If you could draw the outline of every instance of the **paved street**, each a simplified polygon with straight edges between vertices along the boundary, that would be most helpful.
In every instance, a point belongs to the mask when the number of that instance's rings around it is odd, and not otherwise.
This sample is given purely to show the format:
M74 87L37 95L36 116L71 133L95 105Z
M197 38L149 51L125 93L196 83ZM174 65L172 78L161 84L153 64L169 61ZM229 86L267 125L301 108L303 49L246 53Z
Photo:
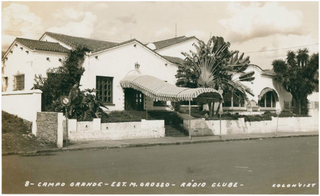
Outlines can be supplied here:
M107 149L75 151L55 152L33 156L24 156L14 155L2 157L2 193L49 193L54 194L77 193L93 193L106 194L115 193L119 194L132 193L182 194L186 193L209 194L239 194L243 193L266 194L275 194L318 193L318 137L298 137L294 138L285 138L222 142L164 146ZM120 187L112 187L118 184L112 182L123 182Z

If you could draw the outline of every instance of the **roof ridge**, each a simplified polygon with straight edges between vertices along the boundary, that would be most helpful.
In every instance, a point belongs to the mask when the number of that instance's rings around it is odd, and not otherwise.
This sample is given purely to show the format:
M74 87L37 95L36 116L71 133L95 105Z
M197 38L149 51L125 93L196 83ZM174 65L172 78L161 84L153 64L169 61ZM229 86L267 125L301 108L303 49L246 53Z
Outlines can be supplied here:
M176 44L192 39L194 39L199 40L194 36L187 37L185 36L179 36L181 37L177 37L173 38L160 41L154 42L151 43L154 44L156 46L156 50L157 50L169 47Z
M154 44L155 43L157 43L167 41L169 41L177 39L188 38L184 35L182 36L176 37L163 40L156 41L154 42L149 42Z
M75 48L79 46L83 46L87 48L91 51L94 52L99 51L104 49L113 47L119 44L119 43L93 39L89 38L79 37L68 35L58 33L48 32L48 31L44 33L44 35L40 38L41 40L44 36L45 35L49 36L55 39L59 42L61 42L71 47L71 48Z
M50 33L48 34L53 34L57 35L70 37L74 38L83 39L94 41L105 42L118 44L118 42L113 42L102 40L95 39L83 37L69 35L58 33L47 31L46 30L45 34Z

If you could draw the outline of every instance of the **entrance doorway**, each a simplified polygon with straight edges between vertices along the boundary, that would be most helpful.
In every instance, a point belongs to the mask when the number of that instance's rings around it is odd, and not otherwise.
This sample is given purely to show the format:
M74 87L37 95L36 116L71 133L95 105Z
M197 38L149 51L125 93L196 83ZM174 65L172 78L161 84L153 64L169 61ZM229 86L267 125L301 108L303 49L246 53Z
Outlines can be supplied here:
M125 110L144 110L144 94L141 92L131 88L125 88Z

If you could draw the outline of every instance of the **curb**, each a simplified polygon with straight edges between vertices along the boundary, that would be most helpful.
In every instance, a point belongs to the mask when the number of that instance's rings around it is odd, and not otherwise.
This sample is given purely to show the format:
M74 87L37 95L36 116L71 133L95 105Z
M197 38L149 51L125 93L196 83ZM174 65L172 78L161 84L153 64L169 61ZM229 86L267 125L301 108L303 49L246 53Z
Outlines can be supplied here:
M193 140L188 141L174 142L146 143L128 144L124 144L112 146L87 147L71 148L65 148L67 147L59 148L40 150L38 150L25 152L21 151L17 152L8 152L2 153L2 156L17 155L33 155L42 153L63 152L72 151L89 150L110 149L120 148L139 147L161 146L174 145L196 144L201 143L225 142L234 141L256 140L269 139L287 138L300 137L317 137L320 135L316 134L311 134L313 135L299 135L277 136L271 136L259 137L245 138L241 138L219 139L211 139L205 140L191 141Z

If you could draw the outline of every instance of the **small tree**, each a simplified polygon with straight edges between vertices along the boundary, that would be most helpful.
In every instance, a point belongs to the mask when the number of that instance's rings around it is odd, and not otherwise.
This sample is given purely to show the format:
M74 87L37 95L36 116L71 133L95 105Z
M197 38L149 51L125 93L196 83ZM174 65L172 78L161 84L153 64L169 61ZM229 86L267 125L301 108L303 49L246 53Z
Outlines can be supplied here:
M217 37L213 36L206 45L203 41L199 41L199 46L195 45L196 52L182 53L185 57L184 65L179 66L176 76L177 80L176 86L194 88L198 87L213 88L217 90L230 91L228 90L240 91L246 97L246 92L252 94L252 90L245 86L239 81L250 81L255 80L253 76L254 72L244 73L249 64L249 57L244 58L244 54L239 55L239 51L229 51L230 43L224 41L223 37ZM210 117L214 110L214 103L209 103ZM235 78L235 74L239 74L239 77ZM220 105L219 105L216 113L218 113Z
M294 112L298 114L308 114L308 101L307 96L311 94L317 88L318 84L318 65L319 61L318 54L313 54L309 59L308 49L299 49L297 55L292 51L287 52L287 61L281 60L282 59L274 60L272 64L274 72L276 73L274 80L280 83L286 91L288 91L292 95L295 105Z
M69 109L69 118L75 118L79 120L89 119L97 116L92 114L93 109L92 108L96 109L94 113L95 115L97 112L97 107L102 106L102 105L91 92L95 91L88 89L80 92L79 86L80 80L82 75L85 70L83 66L86 53L90 51L84 47L79 47L74 50L71 50L64 60L61 66L55 69L48 70L47 74L47 78L42 77L41 75L35 76L35 83L33 88L42 90L42 111L65 111L66 107L62 105L61 100L64 97L68 97L71 101L71 105Z

